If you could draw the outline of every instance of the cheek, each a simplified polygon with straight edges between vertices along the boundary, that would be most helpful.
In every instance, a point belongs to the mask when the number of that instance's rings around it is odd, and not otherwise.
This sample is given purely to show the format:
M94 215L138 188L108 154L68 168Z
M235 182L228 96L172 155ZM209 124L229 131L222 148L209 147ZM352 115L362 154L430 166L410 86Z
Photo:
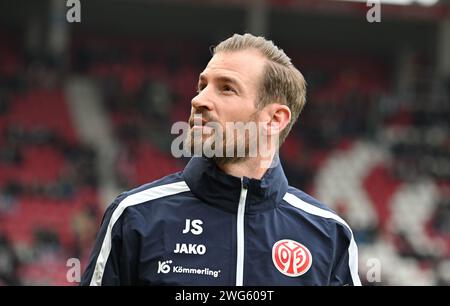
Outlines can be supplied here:
M221 120L224 120L232 122L246 122L250 120L252 116L256 111L256 108L252 105L247 105L243 103L237 103L232 106L233 107L227 106L223 110L221 115Z

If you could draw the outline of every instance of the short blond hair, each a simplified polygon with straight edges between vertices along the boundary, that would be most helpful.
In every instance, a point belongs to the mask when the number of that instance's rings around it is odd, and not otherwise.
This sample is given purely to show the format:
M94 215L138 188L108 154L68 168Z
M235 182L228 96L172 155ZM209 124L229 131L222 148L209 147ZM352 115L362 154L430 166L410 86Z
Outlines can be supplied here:
M231 37L221 42L213 48L213 53L240 51L250 49L256 49L269 60L264 68L259 92L260 92L256 106L261 109L265 106L272 103L279 103L287 105L291 112L291 120L284 130L280 134L280 144L283 143L302 110L306 102L306 82L303 76L297 68L292 64L291 60L282 49L278 48L273 42L260 36L256 36L247 33L243 35L235 34Z

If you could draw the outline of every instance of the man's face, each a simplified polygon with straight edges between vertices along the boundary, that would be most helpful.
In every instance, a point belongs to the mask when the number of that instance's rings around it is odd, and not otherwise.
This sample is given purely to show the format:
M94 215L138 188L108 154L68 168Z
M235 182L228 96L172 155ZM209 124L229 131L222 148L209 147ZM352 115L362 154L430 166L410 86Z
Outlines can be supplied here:
M220 52L214 55L203 72L199 75L198 90L198 94L192 100L191 116L189 122L191 127L190 140L199 141L204 144L218 138L214 134L217 130L205 125L205 124L215 122L222 127L222 134L220 138L224 141L226 134L226 127L227 123L246 122L259 122L257 105L258 92L266 60L257 50L243 50L245 51L225 52ZM218 159L219 162L228 162L237 159L233 158L227 158L223 159ZM224 147L231 145L235 147L238 135L232 143L226 143ZM203 120L193 120L200 115ZM245 140L245 147L249 145ZM191 141L191 146L193 146L194 141Z

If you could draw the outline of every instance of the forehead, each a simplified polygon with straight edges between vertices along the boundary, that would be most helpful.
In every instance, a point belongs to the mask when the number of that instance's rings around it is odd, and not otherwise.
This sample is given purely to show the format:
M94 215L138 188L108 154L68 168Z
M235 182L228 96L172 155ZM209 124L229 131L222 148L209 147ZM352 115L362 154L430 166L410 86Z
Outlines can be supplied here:
M266 62L266 58L256 50L244 50L242 51L220 52L214 55L201 75L202 75L208 78L221 77L228 76L236 79L245 86L252 85L258 85Z

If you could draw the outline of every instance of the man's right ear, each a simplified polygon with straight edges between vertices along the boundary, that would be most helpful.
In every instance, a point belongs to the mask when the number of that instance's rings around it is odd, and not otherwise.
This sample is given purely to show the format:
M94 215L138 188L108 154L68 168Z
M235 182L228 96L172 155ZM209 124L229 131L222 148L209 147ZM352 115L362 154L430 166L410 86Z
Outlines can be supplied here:
M268 135L272 135L279 134L287 127L291 119L291 111L287 105L276 103L274 103L267 106L270 117L270 121L268 123Z

